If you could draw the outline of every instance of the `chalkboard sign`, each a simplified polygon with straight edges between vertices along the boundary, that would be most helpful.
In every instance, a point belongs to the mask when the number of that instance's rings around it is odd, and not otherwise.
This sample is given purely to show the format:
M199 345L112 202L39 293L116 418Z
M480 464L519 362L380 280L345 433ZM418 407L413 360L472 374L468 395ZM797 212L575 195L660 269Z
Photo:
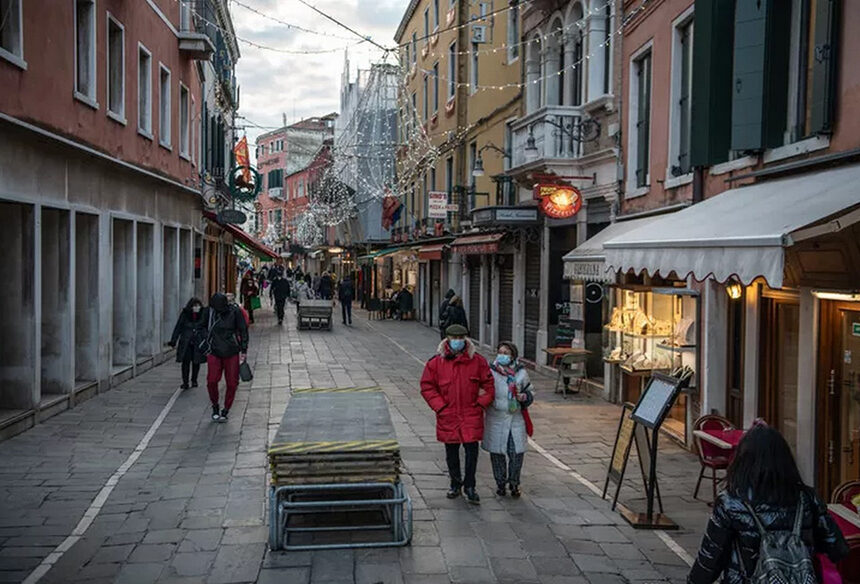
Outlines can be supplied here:
M630 413L633 409L631 404L625 404L623 410L617 433L609 468L609 477L617 482L621 481L624 473L632 442L635 425L635 421L630 417Z
M680 380L660 373L654 372L631 415L633 420L651 429L659 428L680 391Z

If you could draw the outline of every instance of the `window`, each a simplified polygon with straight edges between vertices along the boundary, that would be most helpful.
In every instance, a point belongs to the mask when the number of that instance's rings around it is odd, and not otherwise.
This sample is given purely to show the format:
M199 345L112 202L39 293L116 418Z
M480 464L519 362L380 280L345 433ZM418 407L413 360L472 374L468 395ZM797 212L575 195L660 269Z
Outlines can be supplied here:
M453 157L448 157L445 164L446 174L445 179L446 191L449 195L453 192L454 176L454 161Z
M75 79L75 87L76 97L94 107L99 107L96 101L96 17L95 4L94 0L75 0L75 36L76 40L75 49L76 72Z
M432 191L436 191L437 184L436 177L436 170L435 165L434 167L430 169L430 190Z
M152 64L151 54L143 45L139 45L138 58L138 131L151 138L152 134Z
M519 57L519 40L520 36L519 29L519 0L511 0L508 12L507 43L507 47L508 61L511 62L515 60Z
M691 169L690 158L691 124L692 57L693 41L693 22L692 15L687 15L685 19L674 27L673 39L672 86L672 110L670 114L670 143L669 176L676 177L689 173Z
M505 125L504 148L505 152L509 153L513 153L513 121L507 121ZM511 161L512 156L503 156L504 171L510 169Z
M412 61L411 62L413 66L417 64L417 33L413 32L412 36L411 47L411 57Z
M124 63L125 59L124 38L124 27L108 14L107 21L107 35L108 39L107 60L107 68L108 72L107 83L108 116L125 124L125 78Z
M434 19L434 23L435 29L433 30L438 30L440 25L439 8L439 0L433 0Z
M471 187L475 187L476 182L476 178L472 172L475 162L477 158L477 142L472 142L469 147L469 157L467 166L470 182Z
M411 46L410 44L406 44L404 52L405 53L405 57L403 61L405 68L407 68L412 65L410 64L412 63L411 56Z
M180 31L187 31L191 30L191 0L179 0L180 8Z
M426 47L429 43L430 27L430 9L429 7L425 9L424 16L424 43Z
M189 91L184 85L180 84L179 114L180 116L180 154L186 157L189 157L190 125L189 102Z
M651 91L651 67L652 57L650 49L633 59L631 70L632 79L631 88L631 139L628 163L634 171L633 182L637 188L646 187L649 183L649 162Z
M612 36L611 3L607 2L605 7L603 45L603 94L608 96L611 92L611 71L612 49Z
M439 97L439 64L438 62L433 65L433 109L434 115L438 113Z
M472 42L471 59L471 89L472 93L477 92L479 80L479 59L478 44Z
M159 144L169 149L171 146L171 72L161 64L160 66L159 107Z
M22 23L22 0L0 0L0 56L25 69L27 64L23 61Z
M428 119L429 111L429 76L425 73L423 77L423 116L422 118L424 122Z
M448 80L447 84L448 88L447 95L449 101L454 98L456 94L457 82L457 65L456 42L449 45L448 58Z

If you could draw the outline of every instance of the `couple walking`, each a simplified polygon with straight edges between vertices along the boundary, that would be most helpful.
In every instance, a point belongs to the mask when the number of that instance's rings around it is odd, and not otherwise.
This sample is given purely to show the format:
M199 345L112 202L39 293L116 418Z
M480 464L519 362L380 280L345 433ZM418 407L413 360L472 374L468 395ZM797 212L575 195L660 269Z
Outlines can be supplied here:
M468 330L461 325L451 325L445 330L446 338L438 345L437 354L427 362L420 383L422 396L436 414L437 440L445 444L450 483L448 498L458 498L462 487L468 502L479 505L475 476L478 454L478 441L490 453L497 495L504 496L509 486L512 497L520 497L520 475L528 436L532 435L532 426L527 407L533 402L533 392L527 372L518 362L518 349L513 343L506 341L499 343L496 357L491 365L477 352L474 344L467 338ZM465 474L461 473L460 446L465 450Z

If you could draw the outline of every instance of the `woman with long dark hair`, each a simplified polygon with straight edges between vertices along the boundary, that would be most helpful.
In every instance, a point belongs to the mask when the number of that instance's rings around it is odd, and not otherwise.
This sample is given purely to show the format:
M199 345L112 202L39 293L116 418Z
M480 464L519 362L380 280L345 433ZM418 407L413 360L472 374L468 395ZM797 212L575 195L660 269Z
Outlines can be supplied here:
M181 312L168 345L174 347L178 346L176 353L176 361L181 363L182 384L181 389L189 389L189 372L190 374L190 387L198 387L198 376L201 364L206 362L206 357L201 350L200 343L206 337L207 324L203 318L203 303L198 297L192 297Z
M843 536L815 491L804 484L788 444L777 430L762 424L756 424L742 439L728 471L726 489L716 500L697 559L688 577L688 584L712 584L722 575L722 584L743 584L750 582L758 561L761 538L758 521L767 532L777 531L792 532L799 511L800 517L801 537L810 554L826 553L834 563L848 554L848 548Z

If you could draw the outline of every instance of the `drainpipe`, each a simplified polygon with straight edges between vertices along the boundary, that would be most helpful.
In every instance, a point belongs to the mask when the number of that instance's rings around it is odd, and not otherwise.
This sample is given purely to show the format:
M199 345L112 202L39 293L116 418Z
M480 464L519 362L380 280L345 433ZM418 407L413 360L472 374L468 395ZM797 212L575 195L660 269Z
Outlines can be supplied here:
M698 166L694 168L692 195L692 202L695 204L703 201L704 197L704 175L705 171L704 167Z

